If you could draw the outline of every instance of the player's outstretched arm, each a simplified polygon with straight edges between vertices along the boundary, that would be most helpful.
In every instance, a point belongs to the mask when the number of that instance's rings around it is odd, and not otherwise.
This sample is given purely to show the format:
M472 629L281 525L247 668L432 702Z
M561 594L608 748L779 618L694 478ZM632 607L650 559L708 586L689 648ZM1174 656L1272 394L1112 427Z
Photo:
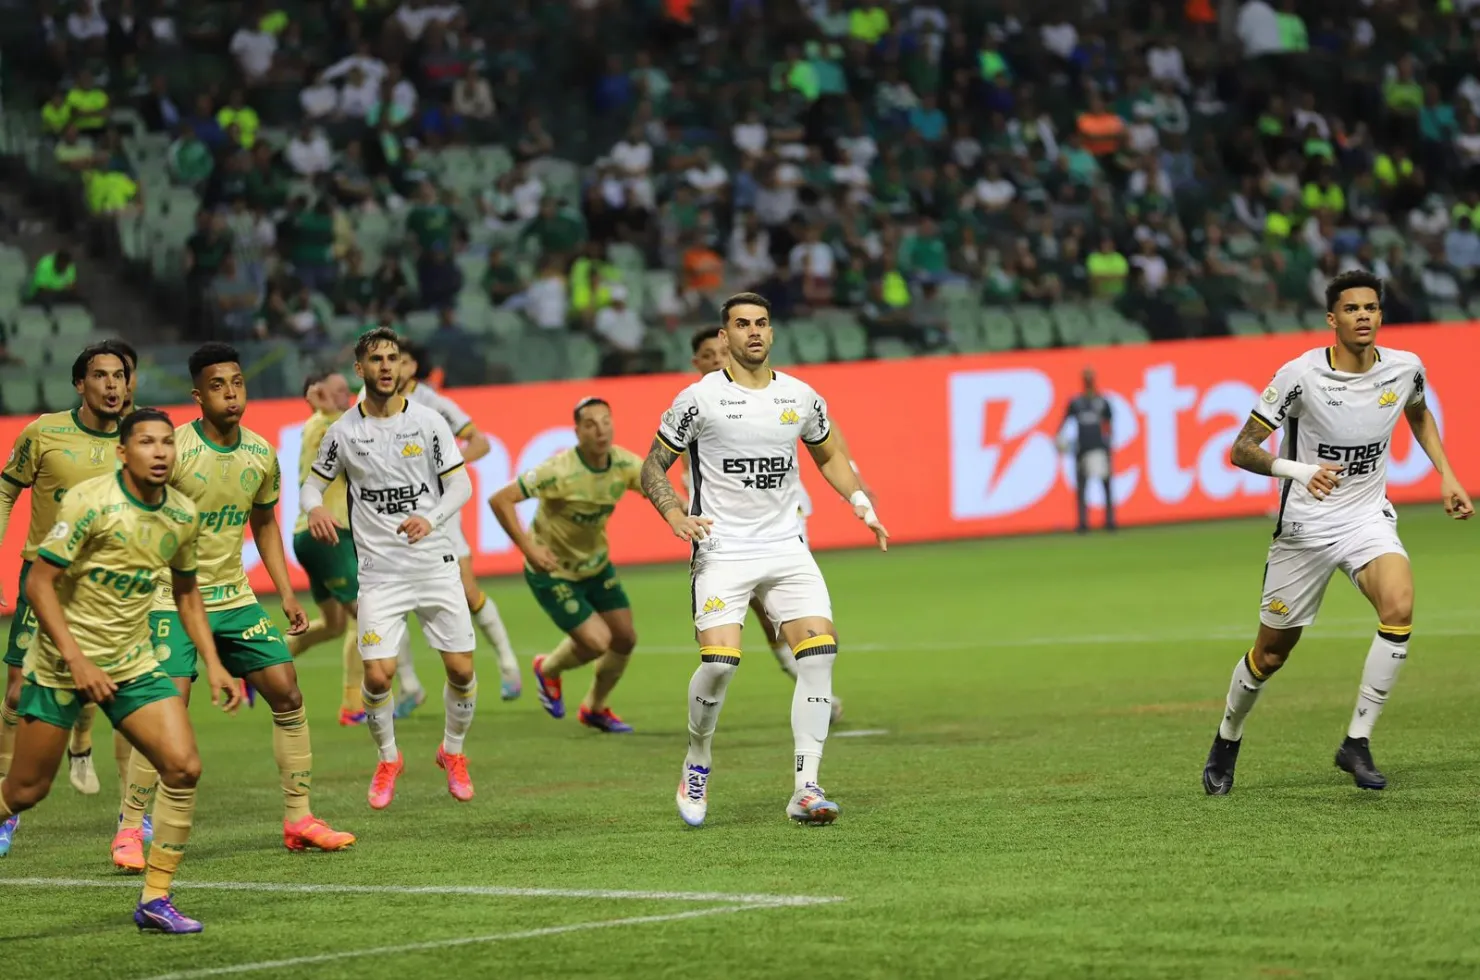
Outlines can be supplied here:
M197 586L197 573L172 569L172 591L182 626L206 666L206 676L211 692L212 705L220 704L225 711L235 711L241 700L240 689L220 661L201 595Z
M93 702L101 704L111 699L118 686L83 654L68 626L56 590L57 581L63 568L44 557L34 563L27 577L25 596L36 616L40 628L51 640L72 676L76 689Z
M1416 440L1428 457L1441 478L1441 496L1446 513L1461 521L1473 516L1474 508L1470 497L1453 472L1443 446L1437 423L1427 404L1423 401L1405 408L1405 416Z
M249 526L263 564L281 600L283 611L289 623L288 634L299 635L308 629L308 617L296 598L289 575L280 526L276 517L276 506L253 506L249 518Z
M707 528L713 521L704 517L689 515L667 474L680 455L665 444L661 438L655 436L640 471L640 481L643 493L680 539L693 542L707 537Z
M1327 497L1339 484L1340 465L1328 463L1313 464L1277 457L1265 450L1262 445L1273 430L1258 418L1251 415L1236 438L1230 452L1230 460L1233 465L1250 472L1282 479L1291 479L1305 487L1318 500Z
M881 550L887 550L888 532L878 519L868 495L864 490L856 467L849 458L845 445L836 436L838 430L832 429L828 437L819 443L805 443L820 472L830 485L853 506L856 516L874 532Z

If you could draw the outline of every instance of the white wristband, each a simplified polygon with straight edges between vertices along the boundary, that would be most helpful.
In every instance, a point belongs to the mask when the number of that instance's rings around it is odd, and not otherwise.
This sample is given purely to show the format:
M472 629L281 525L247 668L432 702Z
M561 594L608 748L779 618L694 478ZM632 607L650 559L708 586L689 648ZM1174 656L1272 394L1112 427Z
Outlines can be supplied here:
M871 503L866 493L862 490L858 490L853 492L849 499L850 504L854 506L871 507Z
M1289 459L1277 458L1271 466L1271 472L1274 477L1281 479L1290 479L1303 486L1307 485L1320 469L1316 464L1304 463Z
M850 467L855 474L856 475L861 475L859 468L856 461L850 460L849 463Z

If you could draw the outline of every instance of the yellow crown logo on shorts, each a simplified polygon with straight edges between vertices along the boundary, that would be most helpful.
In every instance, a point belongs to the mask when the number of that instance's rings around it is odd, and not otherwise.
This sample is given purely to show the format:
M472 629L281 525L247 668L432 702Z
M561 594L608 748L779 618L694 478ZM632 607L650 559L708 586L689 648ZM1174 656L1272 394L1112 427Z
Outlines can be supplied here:
M402 448L401 455L404 458L411 458L423 455L423 451L422 447L414 443L409 443Z
M707 613L711 613L723 610L726 606L725 602L721 599L717 597L711 597L705 600L703 607L703 612Z
M1392 407L1397 403L1398 397L1395 391L1389 390L1385 390L1380 395L1378 401L1379 407L1386 408Z
M364 646L378 646L383 640L375 631L371 630L363 633L360 638L360 644Z
M800 423L800 419L796 410L792 408L787 408L782 411L780 415L780 420L781 424L790 425L795 425Z
M1274 598L1267 604L1267 610L1271 613L1278 616L1287 616L1290 610L1287 604L1282 600L1278 598Z

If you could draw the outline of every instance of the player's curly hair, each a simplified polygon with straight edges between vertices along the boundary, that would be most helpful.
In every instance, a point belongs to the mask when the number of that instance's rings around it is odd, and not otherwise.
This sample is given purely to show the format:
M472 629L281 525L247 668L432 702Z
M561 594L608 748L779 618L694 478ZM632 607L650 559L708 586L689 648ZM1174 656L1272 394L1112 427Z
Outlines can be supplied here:
M403 340L392 328L385 326L378 326L361 334L355 346L354 353L356 361L361 360L373 349L384 343L389 343L396 347L398 354L403 346Z
M205 369L218 364L233 363L240 365L241 359L239 352L233 346L218 342L209 342L200 347L189 357L188 366L192 382L197 382Z
M74 360L72 367L72 382L74 386L80 383L86 378L91 360L99 356L111 356L118 357L123 366L125 381L130 380L133 372L133 365L112 342L102 342L87 345Z
M120 443L127 443L134 429L141 424L149 422L163 422L173 430L174 425L169 415L162 410L155 408L142 408L134 411L120 420L118 432Z
M1346 271L1328 280L1325 290L1326 312L1334 312L1341 295L1346 291L1353 289L1368 288L1375 291L1380 305L1384 297L1385 292L1383 279L1371 272L1359 268Z

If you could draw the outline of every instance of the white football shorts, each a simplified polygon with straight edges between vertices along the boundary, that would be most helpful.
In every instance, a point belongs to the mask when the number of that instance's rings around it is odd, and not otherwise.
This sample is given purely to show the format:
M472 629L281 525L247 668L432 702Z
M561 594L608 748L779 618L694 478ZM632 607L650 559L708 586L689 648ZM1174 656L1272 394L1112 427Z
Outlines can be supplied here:
M1277 629L1309 626L1316 618L1329 580L1337 569L1343 570L1355 585L1357 573L1374 559L1386 554L1408 555L1396 532L1396 518L1379 515L1367 523L1336 536L1324 535L1303 539L1298 535L1283 534L1271 543L1264 579L1260 618L1263 624Z
M456 563L449 562L432 572L410 573L397 580L361 582L359 597L358 640L362 660L388 659L396 657L409 626L409 615L416 614L426 641L432 649L445 653L471 653L476 647L474 628Z
M817 563L810 552L799 543L769 555L723 559L701 556L691 565L691 586L694 624L701 631L719 626L744 624L751 596L758 597L774 625L808 617L832 618L830 595Z
M454 556L460 560L472 556L472 551L463 529L460 513L457 517L447 522L443 527L452 544Z
M1110 474L1109 454L1105 449L1088 450L1080 456L1078 463L1081 469L1082 479L1086 481L1101 481L1109 478Z

